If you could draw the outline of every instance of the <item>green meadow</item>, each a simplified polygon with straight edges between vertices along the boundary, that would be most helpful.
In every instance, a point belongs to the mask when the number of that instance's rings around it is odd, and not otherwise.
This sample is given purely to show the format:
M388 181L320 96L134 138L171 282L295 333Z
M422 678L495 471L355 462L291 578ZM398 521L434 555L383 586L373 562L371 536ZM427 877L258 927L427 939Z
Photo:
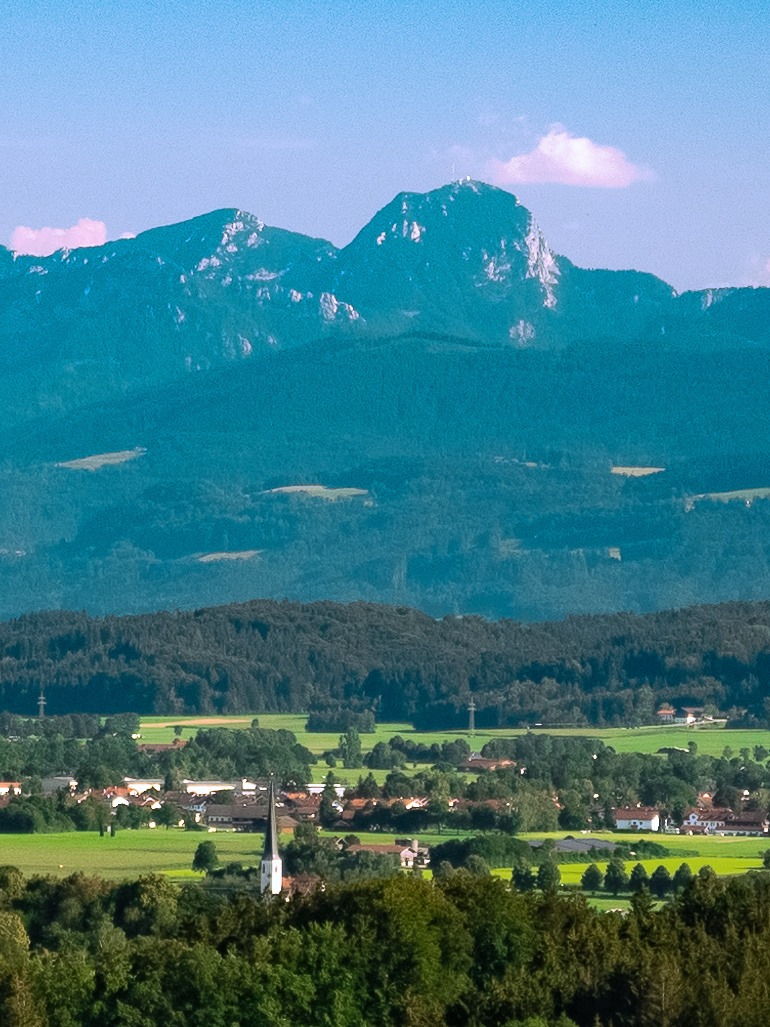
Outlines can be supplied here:
M101 838L95 833L75 833L28 835L0 835L0 862L19 866L25 874L66 875L79 870L113 879L131 877L141 873L163 873L178 881L197 877L190 869L193 854L201 839L214 839L222 862L234 860L256 863L263 843L260 835L227 833L206 834L162 829L118 832L117 836ZM536 729L536 733L598 737L618 751L652 753L664 746L685 746L695 740L700 752L721 755L727 745L735 751L760 744L770 748L770 731L705 728L655 727L631 729ZM762 851L770 846L770 839L730 838L694 836L646 835L669 850L668 857L642 861L649 872L662 862L673 872L682 862L688 862L694 871L707 864L720 874L735 874L762 867ZM171 742L175 736L174 725L180 725L183 739L190 739L200 728L221 726L231 729L248 729L254 715L221 717L144 717L140 725L143 742ZM398 734L427 744L465 737L479 750L488 739L522 734L521 730L478 731L470 740L467 731L416 732L408 723L378 724L375 733L361 736L364 752ZM308 734L304 729L306 717L302 714L258 715L261 727L292 730L300 742L318 755L338 745L339 733ZM578 883L586 864L566 863L561 865L564 884ZM352 785L364 771L335 768L337 779ZM370 833L360 835L362 842L392 842L391 834ZM450 836L447 832L420 835L421 843L430 845ZM618 834L598 833L591 838L619 840ZM388 772L380 770L373 773L381 784ZM315 769L320 780L327 770L321 763ZM501 877L510 877L510 868L494 871ZM525 837L565 837L560 833Z
M203 840L215 839L221 862L240 860L247 864L258 863L262 848L262 835L254 834L189 832L177 829L158 828L118 831L115 837L101 836L96 832L74 832L43 834L0 835L0 864L17 865L26 875L47 874L63 877L78 871L111 879L132 878L145 873L164 873L176 878L199 877L190 869L196 847Z
M737 754L741 748L763 745L770 750L770 730L725 728L720 725L689 726L655 726L637 728L534 728L529 733L562 736L580 736L598 738L619 752L655 753L662 747L687 748L689 742L695 742L700 753L719 757L728 746ZM247 729L256 715L262 728L291 730L300 742L317 755L337 746L340 733L309 733L305 731L306 714L257 714L233 716L176 718L166 717L143 717L141 723L142 740L146 742L171 742L175 736L174 725L182 726L181 738L190 739L202 727L222 726L234 729ZM369 751L377 742L388 741L394 734L428 744L464 738L477 750L493 738L510 737L527 733L529 729L515 728L478 731L471 737L467 730L418 732L408 723L385 723L377 725L374 733L361 735L363 751Z
M201 840L214 840L221 863L237 860L255 866L262 851L263 838L261 834L187 832L182 830L158 828L118 831L115 837L101 837L95 832L73 832L49 834L0 835L0 863L18 866L26 875L47 874L63 877L75 872L98 875L110 879L129 878L148 873L162 873L179 882L199 877L190 869L194 851ZM720 875L738 874L762 868L762 853L770 844L770 840L695 836L645 835L668 849L670 856L641 860L649 874L661 863L673 873L682 862L687 862L695 872L706 864ZM563 884L578 884L587 863L561 863ZM393 833L356 833L362 843L393 843ZM432 845L457 835L445 831L419 834L420 844ZM603 832L588 836L600 843L604 839L617 840L628 837ZM522 838L564 838L564 831L547 835L521 835ZM512 868L499 868L493 873L505 879L510 878ZM627 870L637 861L632 857L627 862ZM330 838L334 832L321 832Z
M639 861L650 876L659 865L665 866L672 876L682 863L688 863L694 874L704 866L709 866L719 875L731 875L742 874L750 870L763 870L761 858L748 859L740 857L721 856L716 858L692 857L685 858L677 857L626 861L626 871L630 872L631 868ZM566 885L579 885L582 875L586 868L586 864L564 864L560 866L562 883ZM599 862L598 865L603 873L607 866L606 862Z

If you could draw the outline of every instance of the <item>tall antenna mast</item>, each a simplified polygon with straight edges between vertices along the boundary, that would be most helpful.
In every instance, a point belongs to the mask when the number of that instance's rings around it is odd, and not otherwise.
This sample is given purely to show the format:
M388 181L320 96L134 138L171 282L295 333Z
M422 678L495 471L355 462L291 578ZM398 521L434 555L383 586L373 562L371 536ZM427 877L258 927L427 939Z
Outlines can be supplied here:
M42 687L37 701L38 709L38 719L43 720L45 716L45 711L46 701Z
M473 738L475 731L475 713L476 707L474 699L472 697L468 706L469 722L469 736Z

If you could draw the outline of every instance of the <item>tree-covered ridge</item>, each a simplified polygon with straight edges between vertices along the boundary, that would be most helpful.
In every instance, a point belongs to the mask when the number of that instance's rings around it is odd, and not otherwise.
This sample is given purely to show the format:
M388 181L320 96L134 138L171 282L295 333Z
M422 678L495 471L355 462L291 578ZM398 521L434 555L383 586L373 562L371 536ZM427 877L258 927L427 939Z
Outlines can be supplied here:
M766 718L765 699L770 693L770 603L728 604L640 616L628 614L578 617L547 623L491 622L475 616L433 619L412 609L368 604L300 603L262 601L184 612L100 619L73 612L39 613L0 624L0 708L31 714L42 686L52 713L137 711L142 713L279 712L342 708L373 709L379 720L412 720L419 728L466 725L465 705L474 697L479 727L540 723L636 724L652 722L661 701L747 711L743 722Z
M582 896L565 899L546 886L542 892L519 893L497 879L460 872L434 883L405 876L331 886L290 902L261 903L246 892L228 894L194 884L178 889L164 878L151 876L115 884L77 874L60 881L39 877L26 881L14 867L0 868L0 1020L11 1027L131 1027L157 1025L224 1027L396 1027L663 1027L765 1027L768 997L766 958L770 935L770 877L762 873L722 882L706 867L658 912L646 890L635 896L627 916L591 910Z

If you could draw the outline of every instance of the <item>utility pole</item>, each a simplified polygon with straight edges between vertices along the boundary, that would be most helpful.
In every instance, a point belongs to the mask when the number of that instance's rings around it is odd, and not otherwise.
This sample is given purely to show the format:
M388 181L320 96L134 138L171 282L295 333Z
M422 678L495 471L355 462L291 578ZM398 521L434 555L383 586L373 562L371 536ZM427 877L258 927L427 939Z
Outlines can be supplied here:
M38 719L43 720L45 716L45 712L46 700L44 694L42 687L37 701L38 709Z
M469 720L469 736L473 739L475 732L475 712L476 708L474 699L472 697L468 706Z

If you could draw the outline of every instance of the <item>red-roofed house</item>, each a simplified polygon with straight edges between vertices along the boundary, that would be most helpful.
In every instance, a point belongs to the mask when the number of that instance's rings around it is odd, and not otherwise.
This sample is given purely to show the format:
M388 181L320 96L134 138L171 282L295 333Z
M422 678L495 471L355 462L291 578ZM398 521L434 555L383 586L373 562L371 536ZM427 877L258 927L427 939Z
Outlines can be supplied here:
M635 807L617 808L612 810L617 830L635 830L656 832L660 830L660 815L658 809L641 807Z

